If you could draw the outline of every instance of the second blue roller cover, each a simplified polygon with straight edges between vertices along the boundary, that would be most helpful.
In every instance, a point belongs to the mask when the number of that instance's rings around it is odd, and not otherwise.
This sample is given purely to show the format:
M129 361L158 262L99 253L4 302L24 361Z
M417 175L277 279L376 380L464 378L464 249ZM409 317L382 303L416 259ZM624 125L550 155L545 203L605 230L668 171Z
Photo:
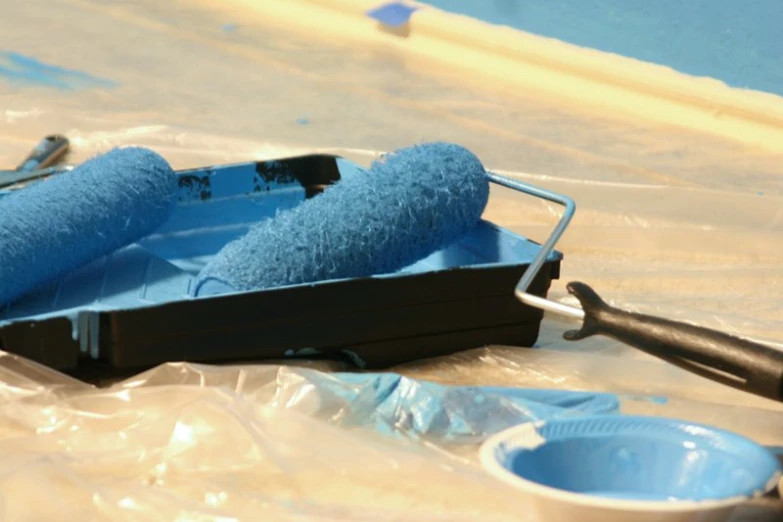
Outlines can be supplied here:
M193 289L194 296L206 296L235 291L248 291L336 279L363 277L393 272L408 266L449 245L477 226L487 204L489 195L489 181L482 163L472 152L456 144L437 142L416 145L393 152L374 162L366 173L337 182L319 195L256 225L244 236L228 244L201 270Z

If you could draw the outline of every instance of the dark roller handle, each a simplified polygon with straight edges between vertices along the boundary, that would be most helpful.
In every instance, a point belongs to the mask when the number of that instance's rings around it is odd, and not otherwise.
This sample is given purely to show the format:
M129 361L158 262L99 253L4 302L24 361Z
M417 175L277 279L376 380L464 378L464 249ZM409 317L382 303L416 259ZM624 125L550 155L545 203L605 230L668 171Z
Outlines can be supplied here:
M783 402L783 352L751 341L706 328L647 315L630 312L615 308L605 303L595 291L584 283L572 282L567 285L567 290L580 301L585 315L582 326L579 330L566 331L564 339L575 341L594 335L607 336L678 365L693 372L744 391Z

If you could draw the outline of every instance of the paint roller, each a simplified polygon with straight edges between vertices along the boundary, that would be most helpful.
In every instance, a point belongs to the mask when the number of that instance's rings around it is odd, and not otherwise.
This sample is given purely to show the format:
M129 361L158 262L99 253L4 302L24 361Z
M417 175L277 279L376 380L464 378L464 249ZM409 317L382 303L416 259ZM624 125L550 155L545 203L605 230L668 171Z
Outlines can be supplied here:
M570 199L486 171L476 156L458 145L434 142L399 150L374 163L365 175L343 180L302 204L254 227L244 236L226 245L199 274L194 294L205 297L229 291L245 291L333 279L368 276L400 269L455 241L477 224L487 202L489 180L548 200L565 204L572 214L574 206ZM529 285L566 226L570 216L557 227L516 287L515 296L527 305L582 321L581 328L567 332L564 337L571 342L594 335L608 336L720 383L775 400L783 400L783 352L748 340L698 326L621 310L608 305L586 283L570 282L566 288L581 302L581 310L526 293Z
M91 159L71 170L15 191L0 199L0 304L10 303L45 283L138 240L152 232L167 220L175 206L178 186L176 175L164 158L151 150L137 147L116 148Z
M452 243L477 225L487 203L489 192L489 181L481 163L475 155L459 145L439 142L419 145L399 150L376 161L366 173L339 181L319 195L256 225L244 236L226 245L200 272L194 290L196 296L205 296L234 291L248 291L329 280L371 276L399 270Z

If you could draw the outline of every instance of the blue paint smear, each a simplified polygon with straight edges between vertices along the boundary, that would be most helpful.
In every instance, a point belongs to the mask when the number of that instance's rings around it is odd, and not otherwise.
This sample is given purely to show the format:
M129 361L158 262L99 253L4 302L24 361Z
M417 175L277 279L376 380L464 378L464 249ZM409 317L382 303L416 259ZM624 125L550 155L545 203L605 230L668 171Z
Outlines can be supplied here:
M46 64L32 57L9 51L0 51L0 76L12 83L19 84L49 87L64 90L74 90L86 88L111 88L117 86L115 82L93 76L84 72L66 69L55 65Z
M662 396L641 395L629 394L625 394L621 396L624 399L638 401L643 401L648 402L659 405L666 405L669 401L668 397Z
M338 373L332 374L310 374L310 381L327 395L342 399L348 405L341 412L339 423L344 426L373 427L377 433L397 437L434 437L446 441L477 441L515 425L538 420L551 420L578 415L619 414L620 401L617 395L612 394L524 388L470 386L452 386L417 380L394 373Z
M670 67L686 74L716 78L734 87L748 88L783 95L783 25L783 0L756 0L751 3L726 0L560 0L430 0L426 3L441 9L571 43Z
M409 22L410 17L417 8L403 4L402 2L391 2L382 5L367 12L368 16L387 26L396 27L401 26Z

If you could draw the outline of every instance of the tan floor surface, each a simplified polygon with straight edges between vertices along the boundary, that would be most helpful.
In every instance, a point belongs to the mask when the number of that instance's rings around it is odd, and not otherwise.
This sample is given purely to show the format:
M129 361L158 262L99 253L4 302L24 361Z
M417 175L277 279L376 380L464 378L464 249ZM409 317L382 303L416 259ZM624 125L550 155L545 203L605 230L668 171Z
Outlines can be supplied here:
M178 168L274 157L315 150L336 151L365 164L375 153L429 140L457 141L476 152L487 167L566 194L578 201L577 217L558 249L565 253L562 278L551 292L554 299L567 300L562 283L581 278L617 304L727 330L771 342L783 342L783 157L731 141L709 137L679 128L614 117L603 108L563 102L540 93L511 92L499 85L466 86L458 74L426 74L422 66L390 46L319 42L298 32L265 26L263 17L231 18L218 7L206 11L183 1L135 0L119 3L78 0L31 0L6 4L0 27L6 48L116 82L115 89L65 91L0 82L0 165L12 169L45 133L64 132L72 139L74 163L115 145L132 143L154 147ZM116 487L154 469L169 479L127 501L121 511L130 521L154 504L165 520L184 520L208 505L237 509L239 519L260 513L297 521L281 499L308 500L335 508L319 518L302 507L301 520L358 520L368 501L377 520L407 520L403 506L420 506L422 518L444 520L459 513L471 521L484 497L491 520L514 520L514 511L485 484L486 493L467 494L482 482L431 469L413 457L399 457L402 464L346 478L369 460L379 458L373 442L357 442L327 429L323 442L348 451L355 444L367 453L339 471L338 459L322 457L311 475L300 475L293 442L276 447L276 473L259 473L263 441L248 442L259 426L270 428L270 416L215 388L174 387L148 390L146 399L130 401L119 395L92 397L82 410L75 400L34 389L31 380L0 405L0 417L17 443L0 452L4 470L24 461L28 471L10 475L1 487L9 520L45 520L47 516L90 504L96 519L116 517L124 500ZM667 406L630 401L626 409L693 418L740 430L765 443L783 445L783 419L778 405L708 383L614 343L598 340L568 345L558 336L567 325L547 317L538 352L492 346L453 358L401 368L405 374L446 382L575 388L670 395ZM557 208L496 188L485 217L541 241L557 219ZM114 421L148 415L160 420L149 425L150 453L143 454L143 437L91 460L83 452L93 443L56 429L47 437L47 403L58 425L88 437L92 428L104 433L104 443ZM8 494L47 479L55 496L73 492L86 504L39 503L27 507L39 515L10 516L25 506ZM177 449L177 427L200 427L203 438L188 446L211 455L200 469L196 451ZM249 480L287 485L274 500L249 493ZM157 415L139 408L181 396L178 406ZM224 458L240 459L239 447L251 452L246 470L236 461L217 462L227 445L237 450ZM102 426L93 415L109 404L113 420ZM360 499L342 504L333 498L348 488ZM96 478L103 469L118 470L115 484ZM77 461L68 463L68 449L82 443ZM97 483L105 495L99 503L89 490ZM201 475L190 485L183 479L185 471ZM297 418L291 425L304 430L310 421ZM29 467L34 454L42 468ZM132 471L132 463L153 468ZM178 497L164 496L169 485ZM223 471L210 477L210 465Z

